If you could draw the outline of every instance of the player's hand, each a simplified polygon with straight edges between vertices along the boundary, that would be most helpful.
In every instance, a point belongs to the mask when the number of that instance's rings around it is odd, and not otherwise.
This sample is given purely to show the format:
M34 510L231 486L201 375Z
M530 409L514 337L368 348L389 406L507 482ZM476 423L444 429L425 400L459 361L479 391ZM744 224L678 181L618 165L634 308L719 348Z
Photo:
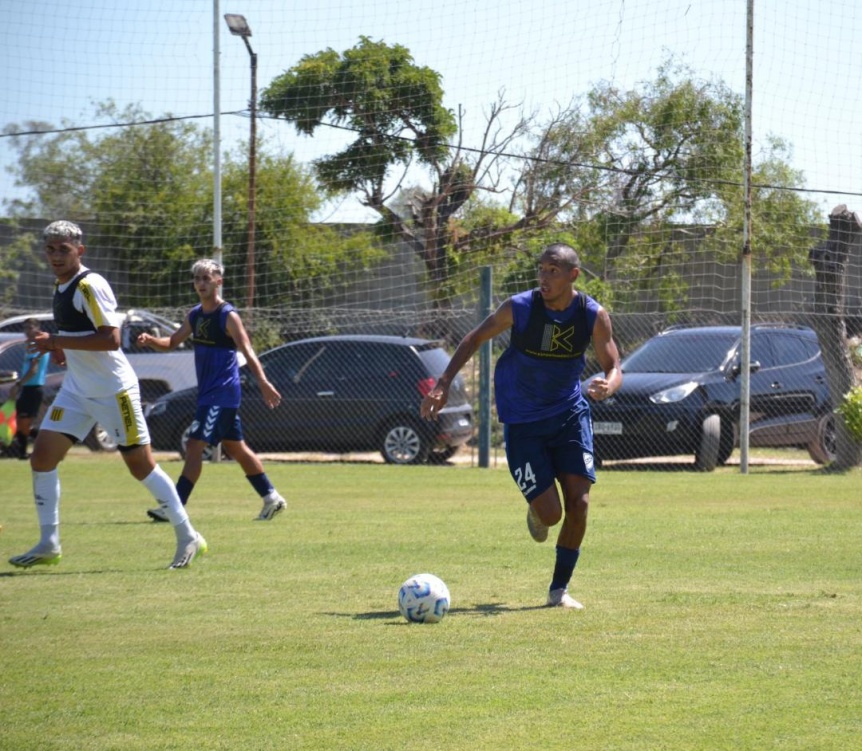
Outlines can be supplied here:
M587 389L587 393L594 401L600 401L610 396L610 384L605 378L597 377L590 382Z
M56 348L50 351L50 356L55 365L62 367L66 366L66 358L64 350L60 348Z
M137 338L136 342L138 346L143 346L141 347L149 346L150 342L155 338L151 334L147 333L141 333Z
M263 398L268 407L272 409L276 407L281 403L282 397L275 387L268 381L265 381L260 384Z
M448 399L448 390L435 386L423 399L420 408L420 413L423 418L430 420L435 420L439 417L439 413L445 405Z

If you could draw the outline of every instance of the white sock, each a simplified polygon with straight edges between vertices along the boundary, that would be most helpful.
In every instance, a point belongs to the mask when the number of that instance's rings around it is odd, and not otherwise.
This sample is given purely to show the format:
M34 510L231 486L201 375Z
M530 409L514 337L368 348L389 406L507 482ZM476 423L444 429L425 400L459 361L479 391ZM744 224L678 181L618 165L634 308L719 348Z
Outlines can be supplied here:
M60 550L59 527L59 511L60 487L58 469L47 472L32 472L32 476L34 499L41 532L38 548L54 551Z
M181 502L174 483L158 464L154 469L142 482L158 503L160 507L164 509L170 522L173 526L178 540L187 540L193 537L195 533L185 509Z

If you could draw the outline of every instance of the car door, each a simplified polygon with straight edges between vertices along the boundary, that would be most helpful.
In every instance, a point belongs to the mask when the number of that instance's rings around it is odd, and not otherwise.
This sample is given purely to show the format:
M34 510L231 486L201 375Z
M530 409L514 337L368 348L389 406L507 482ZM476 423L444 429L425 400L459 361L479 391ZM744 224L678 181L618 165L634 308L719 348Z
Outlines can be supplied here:
M761 361L761 368L751 376L751 445L779 446L796 444L811 430L810 421L813 417L814 398L812 389L806 386L800 365L806 359L805 348L795 335L789 332L768 330L752 333L752 360Z
M327 345L319 342L307 342L299 344L283 346L262 354L259 358L268 379L282 395L282 403L274 409L267 408L255 379L246 367L242 367L243 397L241 411L244 432L250 445L256 448L272 450L319 450L325 434L321 423L319 405L327 397L318 393L318 386L310 376L320 358L326 353Z

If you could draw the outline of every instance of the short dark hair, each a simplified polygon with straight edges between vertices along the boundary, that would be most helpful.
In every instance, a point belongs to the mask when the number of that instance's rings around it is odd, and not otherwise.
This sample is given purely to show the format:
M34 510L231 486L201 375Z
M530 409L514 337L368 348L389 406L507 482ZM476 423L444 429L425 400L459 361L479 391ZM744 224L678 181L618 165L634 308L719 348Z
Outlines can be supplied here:
M580 268L580 261L577 251L569 245L561 242L549 244L544 250L542 255L553 254L564 263L571 268Z

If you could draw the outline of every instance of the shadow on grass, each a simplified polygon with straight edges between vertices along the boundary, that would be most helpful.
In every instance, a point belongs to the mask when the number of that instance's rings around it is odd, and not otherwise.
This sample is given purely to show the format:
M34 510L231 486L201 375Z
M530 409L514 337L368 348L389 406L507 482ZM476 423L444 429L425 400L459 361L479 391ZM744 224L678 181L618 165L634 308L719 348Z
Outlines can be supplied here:
M509 613L544 609L548 606L540 605L513 607L500 603L478 604L471 608L453 608L448 611L447 618L463 616L496 616ZM387 611L372 611L364 613L348 613L330 612L324 614L335 617L348 618L356 620L386 620L397 619L407 624L400 612L395 610Z

